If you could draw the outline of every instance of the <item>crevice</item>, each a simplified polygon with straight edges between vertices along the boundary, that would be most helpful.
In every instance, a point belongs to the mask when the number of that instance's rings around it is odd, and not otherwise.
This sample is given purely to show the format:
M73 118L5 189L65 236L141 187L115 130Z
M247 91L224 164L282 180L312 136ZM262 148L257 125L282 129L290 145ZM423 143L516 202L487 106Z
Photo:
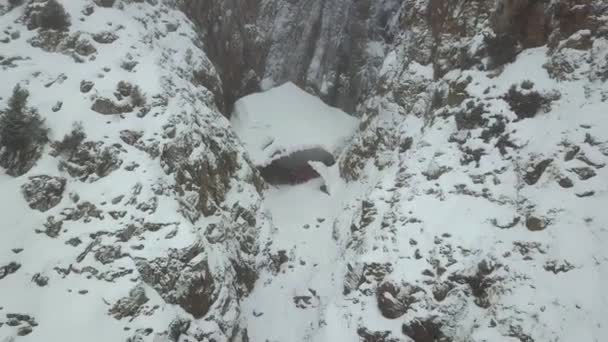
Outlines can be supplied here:
M300 150L275 160L268 165L259 168L261 175L267 183L275 185L299 184L321 176L310 166L309 161L315 161L324 163L327 167L335 164L335 159L333 155L321 148L311 148L313 149Z

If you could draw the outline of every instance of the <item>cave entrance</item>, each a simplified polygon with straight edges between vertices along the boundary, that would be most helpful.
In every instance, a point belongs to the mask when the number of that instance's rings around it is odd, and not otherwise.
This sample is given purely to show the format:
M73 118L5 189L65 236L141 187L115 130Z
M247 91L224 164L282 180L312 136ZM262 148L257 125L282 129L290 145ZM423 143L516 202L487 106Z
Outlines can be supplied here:
M267 183L275 185L291 185L304 183L312 179L320 177L319 173L312 168L308 162L311 161L321 162L328 166L335 164L335 160L332 154L321 148L312 148L310 149L300 150L274 160L268 166L259 167L262 176Z
M330 166L336 163L334 156L338 155L357 129L359 120L338 109L327 105L320 99L299 88L295 84L288 82L263 92L252 94L240 99L236 102L230 121L232 127L248 154L252 163L259 169L262 176L268 184L299 184L320 176L318 172L308 164L312 161Z

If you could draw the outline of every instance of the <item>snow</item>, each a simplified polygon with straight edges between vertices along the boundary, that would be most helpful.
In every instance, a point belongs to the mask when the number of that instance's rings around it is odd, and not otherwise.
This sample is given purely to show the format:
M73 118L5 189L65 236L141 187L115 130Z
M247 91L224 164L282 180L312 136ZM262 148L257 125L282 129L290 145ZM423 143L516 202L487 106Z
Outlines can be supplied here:
M322 326L323 317L337 321L339 317L333 317L326 307L338 296L341 290L340 277L335 273L341 270L336 242L332 237L332 225L337 214L340 210L340 202L336 198L319 190L324 181L317 179L300 185L279 187L270 189L265 194L265 207L272 216L275 228L271 236L273 252L286 251L289 258L276 275L271 272L264 272L258 281L258 285L244 304L243 310L248 327L249 335L252 341L261 341L266 340L288 342L315 341L329 341L322 336L313 339L312 335ZM311 296L311 303L308 308L298 308L293 301L296 296ZM338 329L335 325L329 329Z
M289 82L264 92L247 96L237 101L231 119L233 129L242 142L254 164L258 166L265 166L277 159L299 150L319 147L335 155L354 133L358 124L358 120L338 109L326 105L318 98L306 92Z
M26 42L37 32L26 30L18 21L21 7L0 18L0 29L18 28L22 37L2 45L2 56L29 56L16 67L2 70L0 109L4 107L14 85L20 83L31 92L30 105L39 109L55 141L71 130L73 122L81 121L89 140L122 145L123 167L98 180L79 181L58 167L60 159L49 155L49 147L29 174L13 178L0 169L0 267L14 261L23 266L0 281L0 341L126 341L137 329L154 328L144 341L167 342L160 334L176 317L190 319L192 328L216 332L221 325L237 322L248 331L249 341L307 342L358 341L357 328L391 332L391 338L403 341L402 324L437 315L454 341L519 341L510 330L519 329L536 341L604 341L608 335L608 296L604 290L608 281L608 183L608 103L605 83L591 76L592 66L582 65L575 73L578 78L557 82L544 67L551 53L544 47L525 50L501 71L453 70L442 79L434 80L433 66L405 61L402 49L371 43L367 49L379 57L385 48L389 51L380 70L389 92L370 98L369 108L377 109L358 133L359 120L327 104L289 82L276 87L272 77L262 81L263 92L238 100L230 124L207 103L191 99L210 93L180 78L189 78L193 68L205 67L206 57L199 51L188 57L198 36L180 12L142 4L126 4L124 10L97 7L95 13L80 22L82 1L63 1L73 18L73 31L114 30L120 38L108 48L96 43L96 59L77 64L65 54L43 52ZM218 276L218 291L230 297L233 272L222 273L229 258L239 258L238 253L209 241L244 237L229 224L247 225L243 217L233 218L230 207L254 204L261 217L248 240L255 240L258 279L251 294L224 312L196 320L178 306L169 304L154 289L143 283L134 265L137 258L153 259L201 241L201 251L188 262L192 265L207 261ZM174 123L179 135L198 124L200 131L190 142L195 145L188 161L216 159L199 140L214 138L219 145L236 141L228 130L231 126L244 146L237 151L239 168L218 214L191 221L179 213L189 196L196 199L196 189L186 189L183 197L156 195L156 190L177 187L168 167L163 170L159 159L120 141L121 130L144 131L143 141L170 142L165 134ZM399 90L422 89L471 76L467 97L486 104L485 118L506 117L505 135L518 146L503 156L495 147L496 139L485 143L479 136L482 127L458 132L452 115L425 114L427 103L404 96L399 101L416 103L408 109L395 101ZM263 166L292 152L320 147L336 156L336 165L308 162L322 177L296 186L269 186L260 196L247 181L246 150L255 166ZM103 116L90 110L91 96L112 97L117 81L137 82L150 100L156 95L167 97L169 104L141 119L135 115ZM423 287L426 296L399 319L387 319L380 313L375 295L380 281L403 282ZM29 176L44 174L68 178L62 202L44 214L30 209L20 191ZM442 303L432 298L433 285L450 282L449 276L473 274L482 260L499 264L491 276L495 283L488 289L490 308L476 306L467 284L455 284ZM558 92L562 95L534 117L518 121L503 97L511 86L530 79L541 95ZM59 238L37 233L49 216L61 217L62 210L76 206L72 193L102 209L106 218L64 222ZM139 283L145 287L150 307L159 306L153 314L118 320L107 314L110 307ZM347 182L340 176L340 162L358 153L348 148L367 136L383 135L361 161L361 178ZM378 282L366 279L348 294L343 292L347 270L373 264L389 263L393 269ZM129 255L102 266L91 253L79 263L76 259L98 232L101 245L120 247ZM169 225L125 243L112 236L127 225L143 222L164 223ZM74 272L65 277L56 269L95 267L100 272L132 268L133 273L110 282ZM7 313L31 314L39 325L28 336L16 337L17 328L5 324ZM554 160L535 185L526 185L521 177L540 160ZM543 231L528 231L524 222L531 214L549 220ZM461 161L465 148L485 150L478 165ZM142 203L155 197L159 206L154 213L142 212L126 201ZM597 37L591 51L605 61L608 41ZM131 54L140 63L131 73L120 69L121 58ZM598 175L582 181L571 170L578 167L591 167ZM543 267L551 262L572 264L572 270L555 273ZM78 83L83 79L96 81L91 93L81 94ZM49 276L49 286L39 287L31 280L38 273ZM572 189L564 189L556 182L567 175L574 181ZM284 251L288 260L278 268L272 258ZM568 161L563 157L574 146L581 148L575 159ZM399 142L412 137L412 148L400 152ZM424 175L449 168L447 172L432 181ZM125 210L125 218L112 219L107 212ZM66 240L78 237L83 243L75 248L66 244ZM166 33L166 23L180 24L177 32ZM49 109L60 99L64 107L55 113ZM123 169L131 162L141 165L134 172ZM478 34L471 45L475 51L482 44ZM451 140L454 134L467 139L461 145ZM572 56L589 55L586 51L565 51ZM45 87L63 73L69 78ZM121 203L111 203L119 195L127 196ZM165 237L173 228L177 235L170 240ZM521 220L511 228L504 227L517 218ZM362 202L374 208L365 214ZM445 268L445 274L437 273L437 264ZM593 196L576 196L593 190ZM142 193L132 193L139 184ZM433 277L422 274L431 269Z

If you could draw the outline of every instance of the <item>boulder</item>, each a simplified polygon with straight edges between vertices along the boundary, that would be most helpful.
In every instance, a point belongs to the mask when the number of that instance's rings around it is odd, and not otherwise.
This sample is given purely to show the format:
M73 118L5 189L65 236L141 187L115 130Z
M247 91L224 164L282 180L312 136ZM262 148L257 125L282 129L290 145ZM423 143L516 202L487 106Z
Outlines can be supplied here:
M28 182L22 185L22 193L31 208L43 212L45 212L54 207L62 200L64 189L65 191L66 179L61 177L53 177L45 175L30 177Z

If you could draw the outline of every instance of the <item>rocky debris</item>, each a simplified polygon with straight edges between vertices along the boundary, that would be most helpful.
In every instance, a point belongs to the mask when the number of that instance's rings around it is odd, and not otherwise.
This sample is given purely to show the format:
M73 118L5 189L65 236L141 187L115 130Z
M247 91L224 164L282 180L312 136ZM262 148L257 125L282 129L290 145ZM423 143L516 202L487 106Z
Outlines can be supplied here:
M38 324L35 319L35 318L27 314L7 313L6 316L7 320L6 325L13 327L19 327L17 331L17 336L25 336L31 333L34 327L38 326Z
M54 112L56 112L60 111L63 105L63 102L61 101L57 101L54 106L50 109Z
M442 302L447 296L450 291L455 287L453 283L449 282L441 282L443 283L438 283L433 286L433 290L432 291L434 299L438 302Z
M403 334L404 334L410 338L415 342L450 342L453 340L445 335L442 330L442 324L436 321L436 316L424 319L415 319L409 322L403 324L402 329Z
M535 253L546 254L546 247L541 244L542 243L536 242L530 242L516 241L512 244L514 245L514 250L523 256L527 260L532 258L531 254Z
M81 93L87 93L94 87L95 83L91 81L83 80L80 84L80 89Z
M150 300L146 295L144 286L141 283L130 290L128 296L121 299L116 302L109 311L110 315L119 320L123 318L130 317L132 321L132 319L139 315L142 310L144 305Z
M168 329L168 335L169 341L176 342L180 341L180 336L185 335L188 331L191 325L191 321L186 319L181 318L177 318L170 323Z
M4 279L7 276L16 272L21 268L21 264L20 264L16 262L11 262L8 264L0 267L0 280Z
M34 283L40 287L42 287L47 286L49 281L49 277L43 275L39 273L36 273L32 278L32 280Z
M544 230L547 226L548 224L544 219L536 217L537 216L529 216L526 220L526 227L531 231L540 231Z
M67 244L73 247L76 247L82 243L82 240L77 237L75 237L66 241L66 245Z
M103 31L92 35L93 40L98 43L103 44L110 44L117 40L120 37L114 33L110 31Z
M94 0L94 3L98 6L103 7L107 7L107 8L115 6L114 5L116 0Z
M317 294L316 291L312 290L313 289L308 289L308 294L304 295L297 295L293 297L293 300L296 307L300 309L305 309L317 307L319 299Z
M529 169L524 176L524 180L528 185L532 185L536 184L543 174L548 166L553 162L553 159L546 159L534 165L529 167Z
M95 218L99 220L103 220L104 216L102 211L97 208L93 203L86 201L77 204L75 208L70 207L62 210L61 214L64 220L71 221L78 221L82 219L85 223L91 222L91 218Z
M182 250L170 250L168 256L151 260L136 259L136 265L143 281L155 289L167 303L177 304L189 313L198 318L203 317L216 299L215 294L216 285L203 252L199 250L198 245Z
M83 261L86 257L93 249L95 247L100 244L101 240L100 238L96 238L90 243L85 248L78 256L75 260L79 263ZM68 268L68 272L71 268L71 265L69 270Z
M391 336L391 331L371 331L365 327L361 327L357 329L357 333L360 337L360 342L399 342L400 340Z
M575 145L566 152L564 156L564 161L569 161L573 160L580 151L581 149L580 147Z
M484 106L481 102L476 103L471 100L466 103L460 110L456 112L455 117L456 125L458 130L462 130L465 129L470 130L484 126L489 121L483 117L483 114L488 113Z
M571 179L567 177L562 177L558 182L559 185L563 188L571 188L575 185L574 184Z
M83 63L89 60L94 60L96 57L97 50L89 38L89 36L80 32L76 32L71 35L65 32L57 31L41 31L28 41L33 47L39 48L47 52L54 53L60 53L70 57L77 63Z
M123 151L120 145L116 144L103 147L103 143L88 141L78 145L70 156L60 162L60 169L65 170L73 177L80 179L82 181L93 181L108 175L113 171L119 169L123 162L119 156Z
M56 238L60 233L63 227L63 220L56 221L54 216L49 216L44 224L45 229L44 231L36 230L37 233L41 233L43 232L48 236L52 238Z
M489 290L499 279L496 277L489 277L500 265L496 265L494 262L483 260L477 266L473 275L459 274L452 274L447 278L452 282L463 285L466 284L474 298L474 303L482 308L488 308L491 303L490 301Z
M564 273L565 273L575 268L575 266L571 264L567 261L565 260L560 262L556 260L550 260L545 263L543 267L546 271L549 271L555 274Z
M28 182L22 185L22 192L26 200L31 208L43 212L45 212L57 205L62 199L66 183L66 179L61 177L55 177L44 175L29 177Z
M191 132L178 137L163 147L160 157L162 166L166 173L174 175L176 182L176 189L179 194L193 193L197 196L182 200L182 214L194 221L202 214L207 217L214 214L224 201L226 194L230 189L232 181L237 177L237 171L242 168L248 169L248 183L254 185L258 194L264 187L264 182L248 161L239 156L234 146L225 143L221 143L218 139L205 135L198 136L198 133ZM204 150L214 159L204 158L193 158L192 153L196 150Z
M436 161L432 160L429 164L426 171L425 171L421 173L426 177L426 179L430 181L439 179L442 175L452 170L452 167L447 166L443 165L438 165Z
M492 219L492 221L491 221L494 226L501 229L510 229L516 226L520 223L521 219L522 218L518 216L514 218L509 222L508 223L502 222L500 222L496 219Z
M369 295L374 293L370 290L376 287L378 283L382 283L387 276L393 271L393 267L391 263L365 263L363 264L347 264L347 268L348 270L345 277L344 282L343 294L346 295L356 290L361 290L364 294Z
M127 113L134 111L130 104L116 104L113 100L106 98L102 97L96 99L92 105L90 109L100 114L107 115L111 115Z
M103 245L96 249L94 256L96 260L105 265L111 263L120 258L127 256L127 254L121 252L121 246L111 245Z
M400 140L394 139L384 129L380 127L372 131L362 131L357 134L354 139L344 152L338 162L341 177L347 181L354 181L358 180L364 168L367 164L367 161L372 160L378 169L382 169L386 166L384 161L379 159L379 151L384 150L393 150L401 147L405 142L405 147L412 144L409 139ZM361 125L365 125L365 120Z
M596 176L596 172L591 168L587 167L580 167L576 168L573 168L569 170L573 172L578 176L579 179L584 181Z
M580 198L590 197L591 196L595 195L595 191L583 191L585 192L576 193L575 195Z
M271 267L273 271L275 274L279 272L281 268L281 266L289 261L289 257L287 255L287 251L285 250L278 250L276 254L272 254L270 255Z
M143 136L143 132L139 131L124 130L120 132L120 137L122 141L129 145L133 145Z
M409 310L410 306L418 300L416 294L421 293L423 290L419 287L408 284L397 285L391 282L384 282L377 288L376 293L377 304L380 311L384 317L391 319L395 319L402 316Z

